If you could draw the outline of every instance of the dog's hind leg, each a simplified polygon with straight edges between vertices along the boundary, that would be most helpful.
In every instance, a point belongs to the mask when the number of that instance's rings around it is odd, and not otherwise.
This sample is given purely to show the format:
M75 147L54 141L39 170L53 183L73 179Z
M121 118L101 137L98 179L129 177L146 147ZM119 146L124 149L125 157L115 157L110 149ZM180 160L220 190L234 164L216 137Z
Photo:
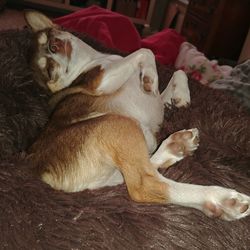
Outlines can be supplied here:
M150 161L147 147L144 136L140 127L136 122L126 117L120 117L113 122L116 129L112 129L112 141L105 139L105 144L103 144L104 149L108 155L112 158L114 164L122 174L123 177L126 183L129 194L132 199L138 202L144 202L167 203L168 198L167 189L168 185L160 180L158 176L158 171L153 167ZM106 130L102 130L102 138L106 138L110 137L110 134L106 133ZM112 185L112 183L108 183L108 185Z
M197 209L203 212L210 217L216 217L225 220L229 221L239 219L244 217L250 215L250 197L244 194L240 193L235 190L221 187L217 186L205 186L189 184L176 182L162 177L162 180L168 184L168 191L169 199L170 203L193 208Z
M184 130L183 130L176 132L163 141L157 150L152 156L150 160L153 165L158 169L159 168L167 168L174 164L175 163L181 160L185 157L189 155L192 155L194 151L198 148L199 144L199 138L198 131L195 127L194 129Z
M115 164L122 174L127 186L130 197L137 202L156 203L161 203L165 204L169 203L198 209L207 215L213 217L218 217L225 220L233 220L242 218L250 214L250 197L234 190L216 186L202 186L176 182L162 176L153 165L150 160L143 134L139 126L129 118L121 117L119 121L116 120L115 126L119 123L114 135L112 143L108 143L105 147L108 151ZM189 130L185 137L190 137Z
M170 106L173 105L179 108L188 106L190 103L190 93L188 85L188 79L184 71L180 70L179 70L174 73L167 86L165 90L161 93L161 97L163 101L166 106Z

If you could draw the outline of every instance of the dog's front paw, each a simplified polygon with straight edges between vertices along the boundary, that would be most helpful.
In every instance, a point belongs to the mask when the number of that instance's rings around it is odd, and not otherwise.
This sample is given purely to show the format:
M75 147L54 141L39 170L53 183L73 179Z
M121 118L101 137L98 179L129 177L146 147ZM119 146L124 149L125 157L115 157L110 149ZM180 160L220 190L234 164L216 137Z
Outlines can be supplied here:
M208 200L203 204L203 209L204 213L210 217L216 217L220 218L224 220L230 221L242 218L248 215L250 215L250 197L244 194L242 194L234 190L218 187L210 187L209 190Z
M158 75L156 69L153 65L142 65L140 79L141 85L141 89L142 87L143 91L149 94L153 94L155 95L159 94L158 85Z

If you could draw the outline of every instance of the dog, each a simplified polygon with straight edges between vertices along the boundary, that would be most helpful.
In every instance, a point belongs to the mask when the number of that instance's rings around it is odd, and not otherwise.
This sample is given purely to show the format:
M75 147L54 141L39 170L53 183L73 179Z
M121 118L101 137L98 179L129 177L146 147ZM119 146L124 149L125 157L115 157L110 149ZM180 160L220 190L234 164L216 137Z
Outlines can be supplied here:
M216 186L206 186L181 183L165 178L158 172L158 168L166 168L181 160L188 155L192 155L199 145L199 137L197 128L179 131L166 138L157 149L156 135L163 121L164 113L164 106L173 103L178 107L187 106L190 102L190 96L187 78L184 72L180 71L175 72L166 89L160 94L158 90L158 78L154 54L150 50L141 49L125 57L100 53L70 33L62 30L43 14L33 11L28 11L24 14L28 24L33 30L36 47L32 62L32 67L35 73L44 85L54 94L51 101L54 111L45 129L29 150L29 156L35 167L39 177L53 188L67 192L76 192L88 189L95 189L107 186L113 186L125 182L131 199L138 202L166 204L170 203L198 209L211 217L217 217L229 221L242 218L250 214L250 197L234 190Z

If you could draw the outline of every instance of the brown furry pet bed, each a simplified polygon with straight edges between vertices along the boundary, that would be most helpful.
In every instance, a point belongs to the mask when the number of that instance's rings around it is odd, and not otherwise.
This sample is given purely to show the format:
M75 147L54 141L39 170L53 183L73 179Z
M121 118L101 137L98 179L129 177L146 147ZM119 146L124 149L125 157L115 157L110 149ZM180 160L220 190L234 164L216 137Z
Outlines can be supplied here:
M54 190L39 180L34 178L30 170L32 166L25 163L25 157L17 156L0 164L0 249L36 249L57 249L158 249L250 249L250 217L237 221L229 222L208 218L197 210L171 205L144 205L135 203L129 199L125 185L97 190L68 194ZM201 139L199 148L192 157L188 157L164 172L165 176L179 181L200 184L214 184L236 189L249 195L250 191L249 171L250 159L250 116L225 93L205 88L197 83L190 81L192 105L188 108L170 111L166 111L166 118L160 137L164 138L173 132L185 128L197 127L200 131ZM35 137L46 121L48 113L46 108L47 94L33 82L31 73L27 66L31 34L25 30L1 33L0 38L1 57L0 64L1 77L0 86L0 153L2 159L15 152L24 150ZM167 83L173 70L159 66L160 82ZM104 51L101 46L85 37L92 45Z

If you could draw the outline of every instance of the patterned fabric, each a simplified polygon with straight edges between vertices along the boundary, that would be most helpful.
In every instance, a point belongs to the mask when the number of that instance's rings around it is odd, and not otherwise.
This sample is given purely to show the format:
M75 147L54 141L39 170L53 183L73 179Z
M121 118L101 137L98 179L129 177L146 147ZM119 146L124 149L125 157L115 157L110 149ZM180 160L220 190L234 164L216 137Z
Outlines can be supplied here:
M231 72L232 67L225 65L219 66L216 60L211 61L207 58L206 58L204 54L197 50L197 48L188 42L184 42L180 47L179 53L175 62L175 66L177 69L181 69L191 76L194 79L199 81L203 84L206 85L219 79L222 79L229 76Z
M220 89L224 89L232 91L232 93L236 95L243 103L245 105L249 108L250 108L250 59L248 59L248 60L241 64L236 66L232 71L230 77L229 77L225 79L218 80L210 84L209 86L213 88Z

